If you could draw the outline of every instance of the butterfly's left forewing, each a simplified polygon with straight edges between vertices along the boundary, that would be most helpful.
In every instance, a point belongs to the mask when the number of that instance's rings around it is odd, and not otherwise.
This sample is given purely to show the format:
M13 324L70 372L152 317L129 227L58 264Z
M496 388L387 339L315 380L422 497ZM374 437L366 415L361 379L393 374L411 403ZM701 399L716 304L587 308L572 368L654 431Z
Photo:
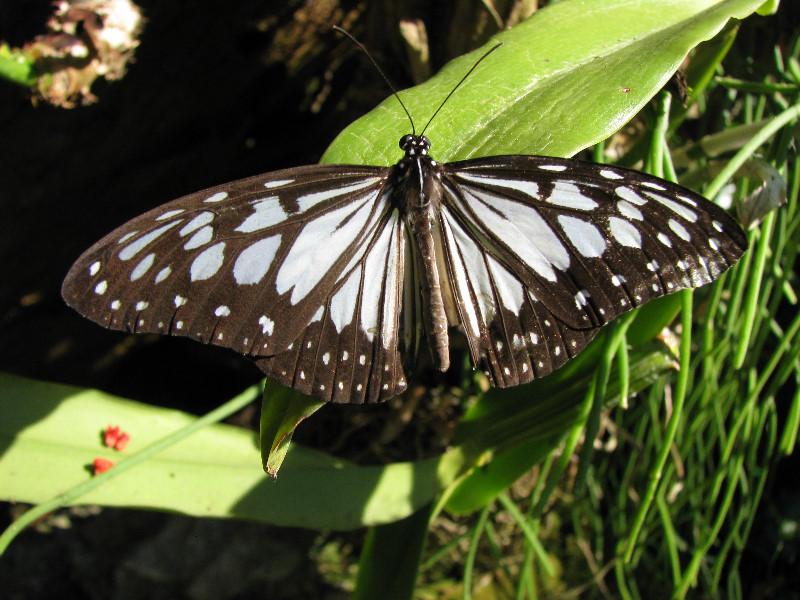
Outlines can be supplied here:
M722 209L684 188L632 171L577 161L531 156L500 156L447 165L441 223L449 274L475 365L486 371L494 385L510 386L545 375L582 350L601 326L615 317L658 296L711 282L739 258L748 245L742 230Z
M61 290L65 300L82 314L111 329L179 335L237 350L255 357L263 371L282 382L322 398L349 401L377 400L395 395L405 387L405 375L397 352L406 234L387 193L388 169L376 167L314 165L270 173L217 187L173 201L128 222L86 251L71 269Z

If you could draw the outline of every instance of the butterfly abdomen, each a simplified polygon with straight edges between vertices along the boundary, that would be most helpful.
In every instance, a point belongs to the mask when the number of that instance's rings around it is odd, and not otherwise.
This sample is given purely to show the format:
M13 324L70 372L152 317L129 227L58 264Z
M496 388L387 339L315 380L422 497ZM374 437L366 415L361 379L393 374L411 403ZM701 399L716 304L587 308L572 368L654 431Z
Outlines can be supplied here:
M400 208L410 232L416 252L417 272L420 277L419 285L422 299L423 326L435 367L445 372L450 366L448 327L449 323L443 290L449 291L449 284L439 276L447 271L440 268L441 242L437 243L442 192L441 167L427 156L428 139L423 137L407 136L400 143L407 142L407 146L419 149L417 154L408 153L394 171L394 183ZM452 298L448 292L447 299Z

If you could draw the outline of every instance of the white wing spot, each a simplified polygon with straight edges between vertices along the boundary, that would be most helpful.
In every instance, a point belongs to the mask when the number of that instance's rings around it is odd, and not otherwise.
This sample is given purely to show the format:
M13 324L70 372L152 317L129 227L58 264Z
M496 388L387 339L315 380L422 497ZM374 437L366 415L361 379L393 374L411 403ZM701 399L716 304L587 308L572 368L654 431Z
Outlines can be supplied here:
M631 219L642 221L644 218L642 214L634 205L629 202L625 200L620 200L617 204L617 209L621 215Z
M580 309L588 304L588 299L590 296L589 290L580 290L575 296L575 300L577 308Z
M119 300L115 300L111 302L110 307L113 310L117 310L121 307L121 303Z
M342 381L339 381L338 384L338 388L339 390L343 390L344 386Z
M518 314L524 301L524 297L522 284L502 265L492 257L488 255L488 266L497 288L497 291L504 306L514 313Z
M262 239L252 244L243 250L236 259L233 268L233 275L236 282L241 285L254 285L261 281L271 266L281 241L281 236L277 235Z
M304 195L297 198L297 203L300 208L301 213L323 201L338 196L344 196L361 189L367 188L378 182L378 177L365 180L360 183L353 184L348 186L334 188L324 191Z
M217 338L218 340L222 340L224 336L224 335L221 331L219 334L218 332Z
M505 375L510 375L511 373L510 369L508 367L504 367L504 371Z
M648 187L656 190L663 191L667 189L663 186L654 182L647 181L643 181L640 185Z
M602 169L598 172L603 178L614 180L624 179L626 177L614 171L607 169Z
M330 353L326 351L322 357L323 364L328 365L330 360Z
M98 260L89 267L89 272L91 277L92 276L96 275L100 268L101 264Z
M220 242L202 251L193 261L190 268L190 278L192 282L206 280L214 276L218 272L224 261L224 250L227 242Z
M581 192L579 187L573 183L558 180L554 183L554 187L552 193L547 199L549 203L567 208L590 211L598 207L598 203Z
M666 246L671 248L672 246L672 242L669 237L662 232L658 233L657 238L660 242Z
M697 213L680 203L665 197L652 193L646 193L647 195L668 208L686 220L693 223L697 221L698 217Z
M313 344L311 340L309 340L306 345L306 348L309 349L311 348Z
M390 367L388 363L385 363L384 366L384 371L387 372L390 370Z
M688 270L688 266L687 263L682 260L679 260L676 264L676 266L680 269L684 271Z
M539 339L537 334L532 332L528 334L530 335L529 336L531 341L531 343L535 345L538 344Z
M641 234L635 226L626 220L616 217L609 217L608 222L612 236L621 244L626 247L641 248L642 244Z
M567 170L567 166L563 165L539 165L538 168L543 170L555 172L561 172Z
M539 188L538 184L532 181L524 180L509 180L500 178L488 177L481 175L468 174L461 172L458 176L463 179L477 183L508 188L518 191L534 199L539 199Z
M712 221L712 226L719 232L723 232L723 227L721 223L715 220Z
M170 266L168 266L163 269L156 275L155 282L157 284L163 281L170 275L172 271Z
M691 235L689 231L678 222L671 218L668 223L671 230L681 238L685 241L691 241Z
M561 352L561 347L559 346L557 346L554 351L554 355L556 356L560 356Z
M652 260L646 264L647 267L649 271L655 272L659 269L659 265L656 260Z
M184 324L183 321L177 321L175 325L175 329L182 329Z
M660 291L660 289L657 283L653 283L652 286L653 291L658 292Z
M122 249L119 253L119 258L124 261L129 259L136 255L139 251L162 235L171 228L179 224L182 221L179 220L169 223L148 233ZM121 239L127 238L129 236L126 236Z
M720 250L720 245L717 239L713 238L709 238L709 245L713 250L718 251Z
M185 305L188 301L188 299L179 295L176 295L174 299L174 303L176 307L177 308L178 308Z
M343 351L341 360L343 361L347 361L349 357L349 353L347 351Z
M503 345L502 341L498 340L496 343L496 347L498 352L502 351L503 347Z
M319 387L320 391L324 391L325 389L325 385L323 384L322 383Z
M360 382L356 387L357 391L362 391L363 387L363 386Z
M359 357L359 364L363 366L364 364L365 366L366 357L363 353Z
M219 317L223 317L228 316L232 313L229 307L225 305L221 305L216 308L214 312L215 316Z
M143 259L139 262L133 270L130 275L130 281L135 281L142 277L151 267L153 265L155 258L155 253L150 253Z
M212 240L214 231L210 225L207 225L195 233L186 243L183 247L185 251L192 250L200 247L206 244Z
M118 244L122 244L124 243L133 237L139 232L137 231L133 231L126 234L120 238L117 242Z
M388 390L389 387L388 384L383 384L383 390Z
M218 202L225 200L228 196L227 192L222 191L214 194L205 199L203 202L213 203Z
M215 214L209 211L205 211L198 214L179 231L179 235L183 237L207 225L213 221Z
M622 275L618 275L616 274L612 276L611 281L613 285L618 287L627 282L627 279Z
M336 329L337 333L341 333L342 330L352 322L354 316L356 305L353 299L358 297L361 278L361 268L360 266L351 273L344 285L335 293L331 299L329 307L329 316ZM365 331L371 342L374 336L374 332L369 329Z
M615 189L616 195L625 200L633 204L638 206L642 206L647 203L647 200L628 187L620 186Z
M176 210L172 210L168 211L155 219L155 220L159 221L161 220L165 220L182 213L185 212L185 209L174 209Z
M144 326L145 322L143 319L139 319L137 326L140 327Z
M96 285L94 289L94 292L99 295L103 295L106 291L108 287L108 284L106 280L103 280Z
M578 218L564 215L559 215L558 221L568 239L582 256L588 258L601 257L606 249L606 242L600 230L593 224Z
M304 371L301 371L299 375L301 380L305 380L306 376Z
M527 373L528 371L528 363L523 363L522 367L522 371L523 373Z
M145 301L140 301L136 303L135 308L138 311L142 311L149 307L149 302Z
M267 335L272 335L274 328L274 321L273 321L264 315L262 315L257 323L262 326L262 334Z
M248 216L235 230L240 232L249 233L257 231L277 224L285 220L289 216L280 204L278 196L270 196L253 202L254 213Z
M284 180L278 180L264 183L264 188L273 188L283 186L294 182L294 179L288 179Z

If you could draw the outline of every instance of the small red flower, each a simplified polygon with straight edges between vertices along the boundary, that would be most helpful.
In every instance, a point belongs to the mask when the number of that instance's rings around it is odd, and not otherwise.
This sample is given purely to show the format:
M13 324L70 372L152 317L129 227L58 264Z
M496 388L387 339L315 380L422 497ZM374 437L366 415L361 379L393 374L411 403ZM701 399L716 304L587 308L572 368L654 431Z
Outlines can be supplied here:
M119 451L124 450L130 440L129 434L122 432L120 426L114 426L108 425L103 435L104 439L104 443L107 447L111 447Z
M119 451L123 451L127 445L130 440L130 436L126 433L122 433L118 438L113 446L115 450Z
M108 470L114 466L114 462L108 459L98 457L94 459L93 464L94 471L94 475L98 475Z

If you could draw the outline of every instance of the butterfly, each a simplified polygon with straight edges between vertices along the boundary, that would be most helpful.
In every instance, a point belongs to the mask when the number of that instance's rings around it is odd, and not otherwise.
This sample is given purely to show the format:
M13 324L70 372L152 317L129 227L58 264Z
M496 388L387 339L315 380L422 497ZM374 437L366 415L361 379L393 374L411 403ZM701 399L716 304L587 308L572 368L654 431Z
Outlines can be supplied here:
M395 166L309 165L272 172L215 187L177 199L129 221L89 248L74 264L63 283L62 294L67 303L83 315L109 329L183 336L245 353L271 378L324 401L363 403L386 400L404 391L427 346L436 369L448 370L452 335L465 336L473 364L497 387L514 386L548 374L584 349L600 328L619 315L665 294L709 284L732 266L748 247L741 227L724 210L688 189L635 171L575 160L537 156L495 156L448 163L434 161L424 130L401 138L403 156Z

